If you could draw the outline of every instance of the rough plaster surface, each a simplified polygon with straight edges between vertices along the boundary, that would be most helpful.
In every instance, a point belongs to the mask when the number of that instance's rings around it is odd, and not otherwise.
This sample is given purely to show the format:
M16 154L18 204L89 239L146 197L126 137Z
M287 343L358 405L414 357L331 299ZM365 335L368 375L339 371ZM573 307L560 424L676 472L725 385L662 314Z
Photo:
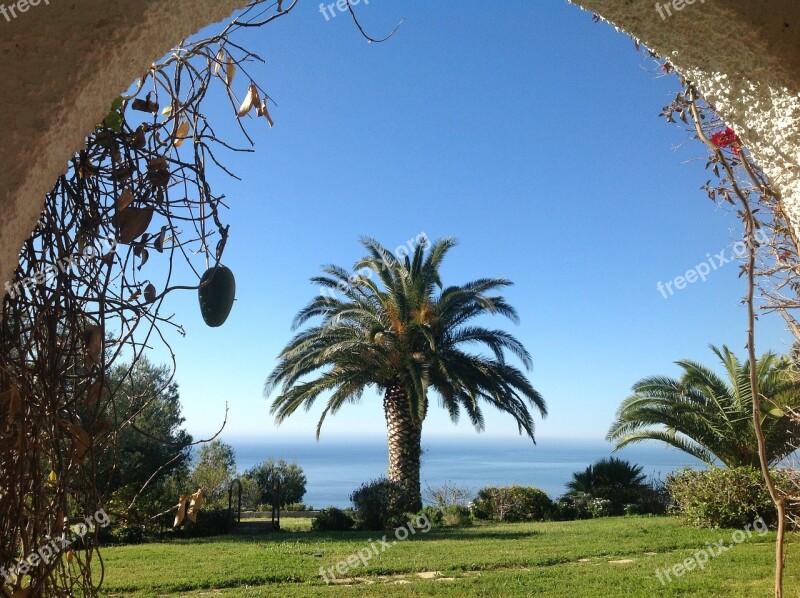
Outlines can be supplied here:
M166 54L174 44L209 24L219 21L248 2L244 0L42 0L8 21L0 14L0 176L0 287L12 276L22 244L33 228L43 204L44 195L51 189L57 177L66 170L67 160L82 147L84 138L105 115L114 98L127 88L153 61Z
M83 138L105 114L110 104L153 60L165 54L175 42L243 6L246 0L43 0L9 22L0 16L0 235L0 285L12 275L22 243L32 229L44 197L72 154L81 147ZM683 8L662 19L651 0L573 0L577 4L600 15L664 57L697 86L748 145L781 195L797 229L800 224L800 25L800 0L694 0L676 0Z
M596 13L642 42L647 48L668 59L677 70L696 85L748 147L780 195L796 231L800 232L800 51L800 0L692 0L677 0L681 10L675 10L672 2L660 1L662 17L656 9L654 0L572 0L576 4ZM662 6L666 4L670 6L671 17Z

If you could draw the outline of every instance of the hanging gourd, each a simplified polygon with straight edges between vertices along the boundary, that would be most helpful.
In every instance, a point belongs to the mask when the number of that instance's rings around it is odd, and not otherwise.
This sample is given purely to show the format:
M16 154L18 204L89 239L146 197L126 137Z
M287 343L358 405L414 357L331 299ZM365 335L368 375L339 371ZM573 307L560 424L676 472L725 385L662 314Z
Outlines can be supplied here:
M235 296L235 281L234 276L230 269L220 264L216 267L209 268L202 276L198 293L201 314L205 323L211 327L221 326L226 320L231 310Z

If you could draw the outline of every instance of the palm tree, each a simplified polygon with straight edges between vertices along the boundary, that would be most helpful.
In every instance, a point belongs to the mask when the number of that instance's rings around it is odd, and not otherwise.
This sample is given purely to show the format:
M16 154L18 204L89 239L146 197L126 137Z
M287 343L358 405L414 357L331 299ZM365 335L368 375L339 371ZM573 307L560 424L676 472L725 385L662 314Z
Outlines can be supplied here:
M343 299L334 292L317 295L294 319L295 330L316 316L323 321L298 333L284 349L264 388L268 398L279 385L281 389L270 408L279 424L302 406L307 411L321 394L330 393L317 426L317 439L326 416L337 413L344 404L359 403L366 388L373 387L382 395L387 428L389 460L388 478L404 490L410 511L421 508L420 479L421 433L432 390L455 423L463 409L478 432L484 429L482 402L514 416L520 431L534 439L534 423L528 404L546 416L546 404L521 370L506 361L506 350L518 358L528 371L532 365L529 353L515 337L503 331L469 324L475 317L496 313L517 322L517 313L496 290L512 284L506 279L484 278L462 285L443 288L438 270L447 252L457 244L451 237L433 243L426 254L424 245L416 245L413 255L399 260L372 238L360 240L368 254L354 265L357 276L337 266L324 267L325 275L311 279L322 288L342 291ZM480 345L488 349L488 355L468 353L466 345Z
M712 345L712 349L724 366L727 376L725 380L705 366L687 359L676 362L684 371L680 379L658 376L646 378L636 383L633 388L634 393L621 404L614 422L607 435L607 439L616 442L616 449L645 440L658 440L688 453L709 464L715 464L715 459L729 467L744 466L759 467L758 448L752 420L752 400L749 377L749 361L741 362L725 345L721 350ZM775 463L794 452L800 426L785 414L800 406L800 392L790 360L767 352L757 361L756 374L762 402L762 420L769 463Z

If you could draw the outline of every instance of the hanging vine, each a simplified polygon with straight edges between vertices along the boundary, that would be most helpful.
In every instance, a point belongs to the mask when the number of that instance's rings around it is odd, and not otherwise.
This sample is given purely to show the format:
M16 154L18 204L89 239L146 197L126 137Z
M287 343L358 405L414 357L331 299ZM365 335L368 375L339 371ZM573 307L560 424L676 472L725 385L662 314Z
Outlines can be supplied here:
M197 290L219 268L230 229L224 222L225 196L213 190L206 175L211 168L235 176L223 163L220 153L248 151L219 138L203 107L211 90L226 97L245 140L252 145L245 123L255 117L271 127L270 96L248 71L263 59L231 40L240 28L262 26L290 12L296 4L255 0L216 36L179 43L166 58L154 64L112 106L47 196L37 226L23 246L13 280L6 282L0 326L0 564L0 592L6 597L97 595L104 573L99 551L101 522L126 522L133 504L108 513L110 471L100 472L101 463L116 469L116 438L151 401L135 405L116 399L125 376L112 385L108 372L123 359L131 368L148 348L160 343L176 361L164 334L167 327L183 334L181 324L163 310L165 297L177 290ZM143 268L149 260L162 262L158 279L147 277Z

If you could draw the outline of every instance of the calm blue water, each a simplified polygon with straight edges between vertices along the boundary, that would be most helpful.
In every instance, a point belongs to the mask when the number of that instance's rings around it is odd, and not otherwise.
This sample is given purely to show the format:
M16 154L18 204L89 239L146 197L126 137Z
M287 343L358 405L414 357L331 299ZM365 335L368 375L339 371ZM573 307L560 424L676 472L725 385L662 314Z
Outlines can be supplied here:
M602 441L573 441L539 439L537 446L521 438L497 438L476 435L472 437L436 437L423 439L422 486L439 484L447 480L466 485L474 490L486 485L507 485L516 484L536 486L555 498L561 495L573 472L582 470L598 459L612 455L612 445ZM387 467L387 451L385 438L327 438L323 437L319 443L311 439L289 441L273 439L229 438L225 440L235 448L237 465L240 472L268 458L296 461L304 469L308 482L304 502L317 508L350 506L349 495L363 482L385 475ZM616 456L643 466L644 474L664 477L671 471L686 466L703 467L699 461L679 451L652 443L617 451Z

